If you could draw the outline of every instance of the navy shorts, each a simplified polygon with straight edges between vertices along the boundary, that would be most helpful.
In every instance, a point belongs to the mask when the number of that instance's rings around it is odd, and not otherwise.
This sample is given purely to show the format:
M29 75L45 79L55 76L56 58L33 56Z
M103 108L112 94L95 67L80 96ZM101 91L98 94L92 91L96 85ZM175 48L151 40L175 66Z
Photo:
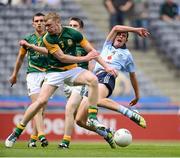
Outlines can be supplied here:
M103 84L108 88L109 92L108 96L107 97L111 96L112 93L114 89L115 85L115 77L111 74L104 71L100 71L96 73L96 75L98 79L99 83Z

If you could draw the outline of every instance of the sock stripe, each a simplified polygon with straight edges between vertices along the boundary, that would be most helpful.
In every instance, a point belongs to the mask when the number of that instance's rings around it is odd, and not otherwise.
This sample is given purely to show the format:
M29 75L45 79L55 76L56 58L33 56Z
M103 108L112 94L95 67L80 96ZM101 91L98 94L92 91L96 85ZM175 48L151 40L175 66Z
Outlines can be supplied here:
M31 135L30 138L36 140L38 140L38 136L34 135Z
M96 109L88 109L88 113L97 113L99 111Z
M63 136L63 140L71 141L71 136L65 135Z
M25 128L23 125L19 124L18 123L17 128L18 128L22 130L26 129Z

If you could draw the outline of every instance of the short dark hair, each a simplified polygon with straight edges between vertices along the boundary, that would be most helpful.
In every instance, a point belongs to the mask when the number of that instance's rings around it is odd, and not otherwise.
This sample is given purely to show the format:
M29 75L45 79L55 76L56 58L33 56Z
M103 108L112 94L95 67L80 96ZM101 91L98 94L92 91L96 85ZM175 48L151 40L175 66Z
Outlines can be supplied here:
M80 28L84 28L84 24L83 20L79 19L81 18L75 17L71 17L70 20L73 20L78 22L80 26Z
M32 19L34 22L34 17L39 16L45 16L43 13L39 12L35 14L34 15Z
M129 36L129 32L119 32L116 34L121 33L126 33L127 35L127 40Z

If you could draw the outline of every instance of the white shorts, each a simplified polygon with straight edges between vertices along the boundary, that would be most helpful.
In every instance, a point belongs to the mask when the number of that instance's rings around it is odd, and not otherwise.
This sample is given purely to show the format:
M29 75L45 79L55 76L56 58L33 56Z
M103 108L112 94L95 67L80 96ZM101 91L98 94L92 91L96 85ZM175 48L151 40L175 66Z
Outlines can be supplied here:
M85 71L85 69L78 67L65 71L61 72L53 72L47 73L45 79L44 84L47 84L52 85L57 87L64 86L64 84L66 84L72 86L74 82L74 81L78 76L78 75L84 71Z
M70 86L66 84L64 86L64 94L66 98L69 98L72 92L74 91L80 94L80 96L84 87L84 85L76 86Z
M45 72L34 72L32 73L28 73L26 79L27 83L28 95L31 96L33 94L40 93L40 90L43 82L45 78L46 74Z

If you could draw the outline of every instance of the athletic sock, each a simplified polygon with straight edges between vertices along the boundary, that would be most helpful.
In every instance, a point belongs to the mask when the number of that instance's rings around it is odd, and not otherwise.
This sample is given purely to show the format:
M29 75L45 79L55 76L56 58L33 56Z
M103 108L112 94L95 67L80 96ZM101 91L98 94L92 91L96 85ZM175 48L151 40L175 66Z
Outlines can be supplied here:
M67 145L68 147L69 145L71 140L71 136L65 135L64 134L62 141L62 143Z
M25 128L25 125L24 125L21 123L17 125L15 129L15 134L18 138L19 137Z
M43 133L39 133L38 135L38 139L41 141L46 139L45 136L45 134Z
M97 116L98 110L97 106L89 106L88 109L88 117L89 119L94 118L92 119L97 119Z
M119 112L124 115L128 117L129 118L131 118L133 113L133 111L121 105L119 105L118 112Z
M30 142L36 142L38 140L38 136L36 135L31 135L30 138Z

